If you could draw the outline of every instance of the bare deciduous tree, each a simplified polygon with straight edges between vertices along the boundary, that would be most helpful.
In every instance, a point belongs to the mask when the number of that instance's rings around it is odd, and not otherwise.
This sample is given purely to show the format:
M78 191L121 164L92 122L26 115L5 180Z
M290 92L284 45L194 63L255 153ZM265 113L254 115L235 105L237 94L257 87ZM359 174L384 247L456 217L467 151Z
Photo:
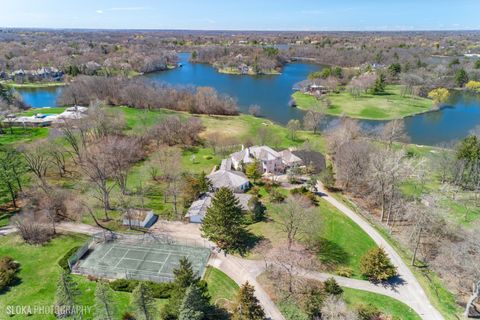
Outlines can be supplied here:
M309 111L305 114L304 119L304 125L305 129L310 130L312 130L314 134L318 134L316 133L321 129L322 119L323 121L325 115L324 112L313 111Z
M280 228L287 236L287 248L290 249L299 236L303 235L305 236L311 225L315 223L315 219L320 219L315 216L315 212L310 199L303 196L291 196L286 199L284 203L278 204L274 206L274 209L277 213L277 218L276 222L279 224Z

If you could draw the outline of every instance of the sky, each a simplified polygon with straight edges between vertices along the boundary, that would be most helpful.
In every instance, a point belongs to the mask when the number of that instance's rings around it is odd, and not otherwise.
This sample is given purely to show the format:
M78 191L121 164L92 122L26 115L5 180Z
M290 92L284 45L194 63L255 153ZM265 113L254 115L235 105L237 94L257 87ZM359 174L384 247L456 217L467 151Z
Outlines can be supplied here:
M310 31L344 31L411 30L480 30L480 0L318 0L141 0L0 0L0 27L116 29L168 29L213 30L281 30Z

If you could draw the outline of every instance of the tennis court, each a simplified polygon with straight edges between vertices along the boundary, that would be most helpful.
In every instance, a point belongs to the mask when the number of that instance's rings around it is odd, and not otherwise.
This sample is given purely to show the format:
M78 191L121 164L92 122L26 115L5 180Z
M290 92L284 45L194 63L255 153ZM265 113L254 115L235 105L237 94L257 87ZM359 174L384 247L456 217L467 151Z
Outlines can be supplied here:
M198 247L170 243L152 242L124 243L116 241L97 243L90 245L89 249L77 263L73 269L74 272L108 278L122 278L160 282L168 282L173 280L173 271L179 264L180 258L185 257L192 263L193 269L201 276L203 273L210 254L210 249Z

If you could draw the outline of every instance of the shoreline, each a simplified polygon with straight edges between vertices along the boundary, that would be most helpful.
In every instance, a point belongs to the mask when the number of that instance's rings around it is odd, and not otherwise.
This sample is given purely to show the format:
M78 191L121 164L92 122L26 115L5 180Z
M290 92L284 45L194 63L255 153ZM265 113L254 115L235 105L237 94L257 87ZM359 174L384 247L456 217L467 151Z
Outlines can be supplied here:
M401 116L396 117L392 117L386 116L388 117L374 118L365 116L357 115L352 115L344 113L339 114L330 112L328 108L325 108L325 114L329 116L336 117L347 117L353 119L373 121L387 121L400 120L432 112L436 112L448 107L448 105L444 105L433 109L433 106L429 109L422 111L411 113ZM301 110L305 112L311 111L315 111L316 106L310 106L306 107L298 104L298 96L296 99L295 94L298 93L302 94L302 96L308 96L318 100L313 96L296 91L290 96L295 103L292 107Z

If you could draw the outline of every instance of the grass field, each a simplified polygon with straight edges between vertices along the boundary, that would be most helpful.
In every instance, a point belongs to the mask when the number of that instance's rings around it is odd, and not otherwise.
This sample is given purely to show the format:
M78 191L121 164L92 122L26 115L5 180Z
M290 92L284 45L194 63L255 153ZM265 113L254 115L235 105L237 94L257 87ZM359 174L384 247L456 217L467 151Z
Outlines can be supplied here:
M331 93L327 96L332 105L326 111L327 115L340 116L345 115L353 118L379 120L388 120L404 118L404 117L429 111L433 105L431 100L425 98L401 95L401 87L397 85L388 85L385 93L380 95L366 94L362 94L358 97L353 97L350 93L343 91L339 93ZM298 108L305 110L319 110L322 106L321 102L314 97L297 91L293 96Z
M233 301L240 287L230 278L224 273L218 269L217 269L208 265L204 278L208 284L208 288L212 303L216 304L223 305L222 299L223 300Z
M71 248L82 245L86 240L87 236L70 234L59 236L44 246L33 246L25 244L17 235L10 235L2 238L0 245L0 257L8 255L20 263L21 269L18 275L20 282L0 294L0 319L23 319L27 317L20 315L9 317L5 314L7 305L50 306L54 301L57 281L62 271L58 262ZM209 268L205 277L213 300L226 299L231 300L234 296L238 287L233 280L217 269ZM84 277L73 275L74 279L82 293L79 299L79 304L93 307L96 282L90 281ZM114 292L114 301L121 315L126 311L132 311L130 305L131 293L121 292ZM38 315L30 315L27 319L38 320L54 320L56 316ZM157 300L157 307L160 308L165 304L166 300ZM93 319L93 314L87 314L84 319Z
M384 314L391 316L393 320L420 320L421 318L415 311L403 303L387 296L344 287L343 298L348 306L353 309L357 309L362 306L371 306L377 309ZM282 313L287 320L307 320L310 318L299 308L299 304L294 301L289 300L285 300L277 303Z
M20 283L10 288L8 291L1 293L0 306L0 318L6 318L5 314L7 305L25 305L29 306L52 305L55 293L57 280L62 271L61 267L56 263L72 248L80 245L86 240L85 236L76 235L62 236L55 239L45 246L33 246L25 244L17 235L10 235L2 238L0 245L0 256L8 255L20 263L21 267L18 277L20 278ZM91 290L93 298L94 284L83 278L78 278L78 282L88 295ZM54 316L46 316L34 315L27 318L30 319L55 319ZM93 299L89 299L82 301L89 305L93 305ZM17 316L12 319L22 319L22 316ZM119 303L122 299L122 295L118 295Z
M340 267L345 267L350 268L353 272L352 277L360 279L362 278L360 271L360 258L369 250L375 247L375 244L371 238L351 220L344 215L324 200L320 199L317 214L320 221L321 228L318 233L318 238L321 244L321 248L318 255L320 261L327 265L334 271ZM255 235L263 236L271 241L273 245L286 241L286 235L279 229L279 225L275 223L275 212L269 209L268 214L271 221L261 222L251 225L250 229Z
M5 145L9 145L17 143L27 143L32 141L36 139L46 138L48 135L48 128L36 128L28 127L24 128L14 127L13 129L12 127L13 135L9 128L4 128L4 133L0 135L0 146Z
M449 291L438 275L426 268L416 267L411 267L410 269L414 274L429 298L431 302L442 314L447 320L455 320L459 318L463 311L461 307L456 302L454 294ZM369 219L370 223L393 247L402 258L407 265L409 265L411 257L411 253L405 248L400 245L399 242L392 238L391 234L383 227L371 219ZM343 195L337 193L334 195L336 199L342 202L353 210L358 211L357 207Z
M61 82L40 82L26 83L22 83L6 82L5 84L13 88L37 88L54 87L65 86L66 84L67 83Z

